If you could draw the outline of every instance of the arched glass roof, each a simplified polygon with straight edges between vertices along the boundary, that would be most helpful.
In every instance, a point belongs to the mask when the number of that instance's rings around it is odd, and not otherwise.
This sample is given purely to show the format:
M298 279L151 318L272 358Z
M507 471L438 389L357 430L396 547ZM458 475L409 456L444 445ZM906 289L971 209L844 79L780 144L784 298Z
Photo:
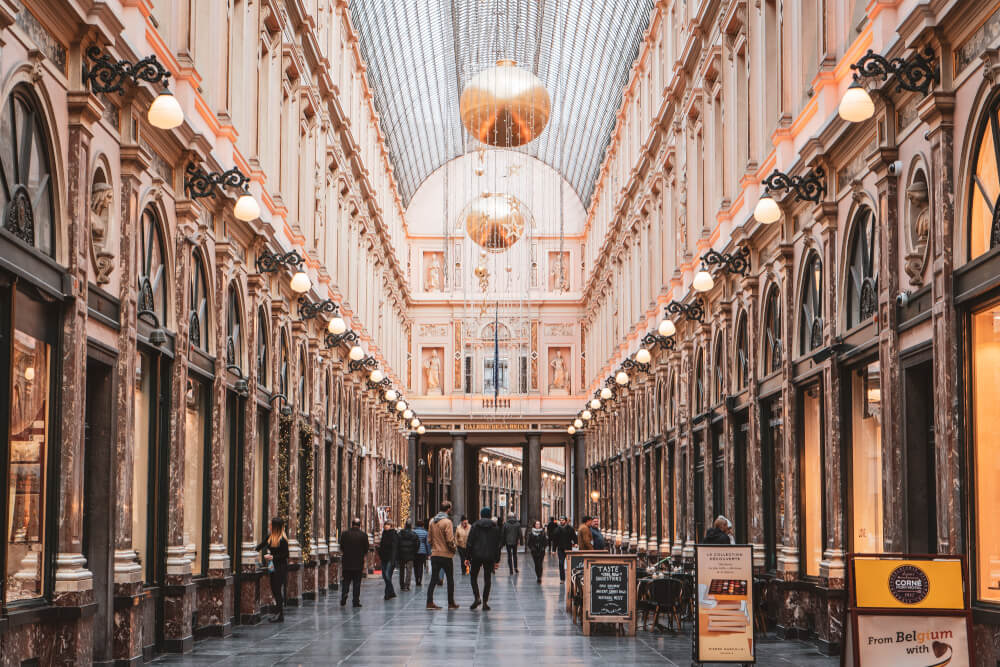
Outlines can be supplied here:
M459 116L459 98L468 80L504 57L537 75L548 91L553 105L548 126L538 139L516 149L538 158L559 171L588 206L622 98L622 94L656 0L350 0L350 13L355 26L403 201L407 205L420 183L435 169L451 159L481 146L465 129Z

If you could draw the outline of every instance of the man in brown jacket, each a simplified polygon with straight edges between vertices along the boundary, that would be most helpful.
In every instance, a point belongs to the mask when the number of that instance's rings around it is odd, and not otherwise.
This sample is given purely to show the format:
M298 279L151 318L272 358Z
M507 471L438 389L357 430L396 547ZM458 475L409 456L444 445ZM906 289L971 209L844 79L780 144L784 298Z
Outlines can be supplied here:
M429 528L429 539L431 550L431 578L427 593L427 609L442 609L433 601L433 593L442 571L446 575L449 605L449 609L458 609L454 596L454 586L453 559L456 552L456 543L453 524L450 518L452 510L452 502L444 501L441 505L441 510L431 521Z
M580 550L593 550L593 540L590 525L591 517L587 516L583 516L582 522L577 530L577 543Z

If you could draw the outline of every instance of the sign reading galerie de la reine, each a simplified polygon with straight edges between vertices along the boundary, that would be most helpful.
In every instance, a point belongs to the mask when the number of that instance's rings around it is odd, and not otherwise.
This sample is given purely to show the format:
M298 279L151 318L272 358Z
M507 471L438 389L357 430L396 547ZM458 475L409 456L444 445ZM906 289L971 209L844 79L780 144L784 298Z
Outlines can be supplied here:
M957 556L922 556L850 554L848 560L849 606L842 663L846 667L863 667L889 665L896 667L968 667L973 664L970 633L971 615L969 609L964 560Z

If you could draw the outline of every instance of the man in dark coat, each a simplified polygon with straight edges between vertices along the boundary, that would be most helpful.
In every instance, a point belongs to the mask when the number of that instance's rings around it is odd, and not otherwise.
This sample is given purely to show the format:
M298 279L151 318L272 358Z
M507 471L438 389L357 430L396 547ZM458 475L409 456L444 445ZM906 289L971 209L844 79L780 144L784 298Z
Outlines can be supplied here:
M511 575L519 571L517 558L518 554L518 547L522 541L521 526L513 514L508 516L506 521L503 526L503 540L506 547L508 558L508 563Z
M385 590L384 599L387 600L397 597L392 582L392 575L396 565L397 555L397 532L392 526L391 522L385 522L379 545L379 557L381 561L382 569L382 576L385 583Z
M397 537L397 566L399 570L400 591L411 591L411 578L413 573L414 563L420 544L419 538L413 529L411 521L407 521Z
M546 531L548 543L549 551L551 553L555 551L555 533L558 527L555 517L550 517L550 520L546 527Z
M565 582L565 557L567 551L571 551L573 546L576 542L577 534L573 527L569 524L566 516L562 516L555 532L554 540L556 544L557 554L559 561L560 582Z
M712 527L706 533L702 541L703 544L713 544L728 545L732 543L728 533L728 521L724 516L719 516L714 522Z
M490 517L491 511L489 507L481 509L481 518L473 523L468 536L467 547L472 587L475 599L470 608L474 610L479 607L482 602L483 611L489 611L488 599L490 595L493 571L498 566L501 555L501 529ZM481 599L478 583L478 575L481 568L484 574L484 581L483 594Z
M365 560L369 547L369 541L367 535L361 529L361 519L356 517L352 521L352 527L348 530L341 533L339 541L342 553L342 577L341 606L346 605L348 588L353 586L353 607L361 607L360 596L360 589Z

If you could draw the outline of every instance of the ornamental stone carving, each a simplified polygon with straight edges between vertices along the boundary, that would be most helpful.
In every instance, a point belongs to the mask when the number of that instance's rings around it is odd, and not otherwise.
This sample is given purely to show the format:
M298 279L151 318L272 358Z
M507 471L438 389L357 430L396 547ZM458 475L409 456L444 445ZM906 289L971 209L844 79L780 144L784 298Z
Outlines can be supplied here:
M906 194L909 202L908 219L908 251L905 257L905 270L910 280L911 286L915 288L922 286L929 255L929 238L930 216L929 199L927 183L921 171L907 189Z
M90 219L90 246L96 281L99 286L110 282L110 275L114 267L114 253L109 251L108 236L110 225L110 216L114 194L112 186L103 180L103 173L99 171L91 188L89 213Z

